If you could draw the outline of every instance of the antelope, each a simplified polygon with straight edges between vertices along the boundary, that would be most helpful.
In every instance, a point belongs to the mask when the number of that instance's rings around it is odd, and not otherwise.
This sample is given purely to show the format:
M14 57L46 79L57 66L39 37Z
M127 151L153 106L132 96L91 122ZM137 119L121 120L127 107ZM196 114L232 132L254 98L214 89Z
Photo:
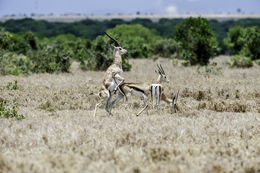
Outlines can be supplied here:
M160 99L161 99L169 104L172 104L173 108L173 112L176 113L177 111L177 105L176 107L178 97L178 93L174 95L173 99L168 98L164 93L164 89L161 83L166 82L168 83L169 81L161 65L157 65L158 69L158 71L154 71L159 75L157 79L156 84L152 84L147 82L126 82L122 83L119 87L118 94L117 98L112 102L111 109L118 102L123 98L126 97L126 100L129 95L134 95L142 97L144 105L143 109L139 111L135 116L139 116L148 106L146 103L147 97L151 94L153 105L154 108L156 94L157 94L157 98L156 102L157 108L157 112L159 115L159 105Z
M94 112L94 116L96 115L97 107L107 98L105 109L108 113L108 115L111 115L111 111L110 107L112 98L113 91L115 92L120 85L124 82L124 78L122 76L123 71L122 68L122 55L127 53L127 50L122 48L119 42L115 39L105 32L105 33L115 44L113 52L113 62L107 69L104 75L104 77L101 86L97 95L101 100L100 102L96 104ZM121 82L117 83L117 81L118 80Z

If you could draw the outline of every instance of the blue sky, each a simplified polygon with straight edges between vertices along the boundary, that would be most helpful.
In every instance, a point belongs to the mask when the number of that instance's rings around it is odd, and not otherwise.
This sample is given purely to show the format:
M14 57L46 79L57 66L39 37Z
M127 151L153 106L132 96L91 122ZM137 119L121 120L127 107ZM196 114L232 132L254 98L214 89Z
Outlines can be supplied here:
M0 0L0 16L15 14L15 15L19 15L25 14L30 15L31 13L42 14L48 14L52 13L55 15L61 15L67 13L78 13L90 15L90 14L99 15L103 15L108 13L113 14L136 14L137 10L142 14L185 14L187 13L192 14L215 13L237 13L237 9L241 9L241 12L248 13L260 14L260 0Z

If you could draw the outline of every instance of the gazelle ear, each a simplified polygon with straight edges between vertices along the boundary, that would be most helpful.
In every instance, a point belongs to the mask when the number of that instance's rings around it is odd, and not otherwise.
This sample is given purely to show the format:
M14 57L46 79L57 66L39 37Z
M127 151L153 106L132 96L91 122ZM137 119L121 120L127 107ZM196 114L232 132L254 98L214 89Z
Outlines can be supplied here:
M158 74L157 70L155 70L155 73Z

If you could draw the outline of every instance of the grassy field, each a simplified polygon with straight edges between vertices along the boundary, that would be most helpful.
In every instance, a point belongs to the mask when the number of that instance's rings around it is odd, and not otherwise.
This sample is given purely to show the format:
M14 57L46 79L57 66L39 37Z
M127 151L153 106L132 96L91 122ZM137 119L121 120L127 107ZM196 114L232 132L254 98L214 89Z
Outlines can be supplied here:
M130 60L132 71L124 73L124 77L129 81L154 81L157 77L154 71L157 63L161 63L171 82L165 85L166 92L169 97L178 90L180 91L178 103L179 112L171 115L170 106L165 103L161 103L160 110L161 114L157 115L156 111L149 108L149 116L145 113L138 117L133 115L142 108L141 100L133 98L132 107L125 109L125 103L118 104L113 111L114 116L108 117L103 108L99 109L95 118L92 116L94 107L96 103L96 97L92 94L97 92L103 76L104 72L84 72L78 69L74 62L69 74L34 74L27 77L0 76L1 97L6 100L12 100L16 99L19 104L19 113L26 117L22 120L0 118L0 173L15 172L130 172L138 173L145 172L260 172L260 68L256 65L249 69L229 69L225 63L230 57L218 57L213 61L217 62L217 66L209 66L206 71L202 66L198 71L197 67L183 67L179 65L174 67L170 59L146 60ZM3 87L16 80L18 81L18 90L11 90Z

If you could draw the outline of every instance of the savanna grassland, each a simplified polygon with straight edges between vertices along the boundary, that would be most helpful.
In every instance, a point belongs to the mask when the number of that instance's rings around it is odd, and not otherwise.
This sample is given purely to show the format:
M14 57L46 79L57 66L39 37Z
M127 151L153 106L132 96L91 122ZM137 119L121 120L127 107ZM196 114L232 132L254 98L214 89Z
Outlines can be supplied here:
M178 113L172 114L170 110L170 106L162 102L160 106L160 115L149 107L149 116L145 113L138 117L133 115L142 108L142 100L133 97L132 106L126 108L123 100L113 110L113 116L108 117L103 108L98 109L97 116L93 118L93 112L97 99L93 93L97 93L98 89L103 77L104 72L81 71L74 62L70 73L56 74L33 74L25 77L5 76L0 76L1 97L6 100L16 100L19 105L18 112L24 115L26 119L20 120L13 118L0 118L0 172L133 172L260 172L260 68L256 65L248 69L229 68L225 63L230 58L221 56L215 59L212 66L198 68L194 67L173 66L170 59L146 60L130 60L132 70L123 74L127 81L154 81L157 77L154 71L157 63L161 63L170 80L170 84L165 84L165 91L169 97L179 90ZM14 90L3 87L17 79L18 89Z

